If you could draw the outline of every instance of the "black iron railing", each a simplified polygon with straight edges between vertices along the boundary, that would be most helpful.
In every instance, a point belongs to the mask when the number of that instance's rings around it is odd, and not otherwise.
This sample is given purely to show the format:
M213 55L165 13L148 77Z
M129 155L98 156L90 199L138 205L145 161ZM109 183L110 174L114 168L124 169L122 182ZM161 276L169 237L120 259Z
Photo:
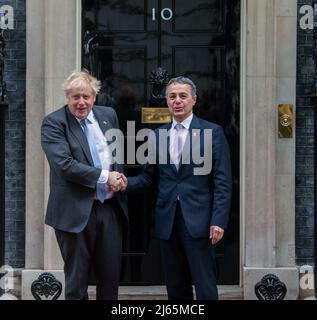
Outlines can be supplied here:
M314 190L315 188L314 195L314 235L314 258L315 262L314 269L314 279L315 297L317 297L317 239L317 109L317 52L317 1L315 0L313 1L314 21L314 45L313 56L315 64L315 71L313 89L312 99L314 106Z
M0 30L0 268L4 263L4 237L5 215L5 110L7 106L6 101L6 87L4 79L4 59L5 39L3 35L4 30Z

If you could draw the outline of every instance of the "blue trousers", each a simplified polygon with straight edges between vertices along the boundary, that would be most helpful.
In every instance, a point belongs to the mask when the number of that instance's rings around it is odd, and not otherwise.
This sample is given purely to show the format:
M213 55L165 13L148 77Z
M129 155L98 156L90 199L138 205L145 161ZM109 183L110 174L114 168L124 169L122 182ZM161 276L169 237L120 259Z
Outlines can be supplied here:
M218 293L216 284L217 280L216 261L216 251L209 238L192 238L185 224L179 202L176 211L172 234L170 240L161 240L161 254L168 296L168 300L193 300L193 296L192 283L195 287L197 300L218 300Z

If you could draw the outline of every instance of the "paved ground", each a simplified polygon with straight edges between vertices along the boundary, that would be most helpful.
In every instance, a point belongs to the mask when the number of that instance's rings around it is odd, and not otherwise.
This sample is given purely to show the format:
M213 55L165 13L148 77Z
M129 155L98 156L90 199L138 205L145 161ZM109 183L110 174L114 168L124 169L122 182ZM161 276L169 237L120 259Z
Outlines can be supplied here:
M165 286L119 286L119 300L167 300L167 298ZM220 300L243 300L243 290L238 286L218 286ZM15 294L11 294L7 293L0 297L0 300L18 300L22 298L17 294L21 292L17 291ZM90 286L88 291L90 301L95 299L95 286Z
M167 300L166 290L164 286L121 286L119 289L119 300ZM243 300L243 290L238 286L218 286L219 294L219 300ZM89 287L89 298L93 301L95 298L95 291L94 287Z

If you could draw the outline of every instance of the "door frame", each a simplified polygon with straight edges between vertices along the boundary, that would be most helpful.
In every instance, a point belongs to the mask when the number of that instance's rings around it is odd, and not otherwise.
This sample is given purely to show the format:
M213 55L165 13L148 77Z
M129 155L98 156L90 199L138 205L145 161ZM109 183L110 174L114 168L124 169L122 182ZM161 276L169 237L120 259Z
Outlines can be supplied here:
M81 30L81 0L68 0L66 4L63 0L48 0L44 2L39 0L28 0L27 5L27 14L28 18L27 29L27 80L26 103L26 151L27 157L26 166L26 216L28 236L26 240L26 269L62 270L62 262L53 230L42 223L48 197L49 183L49 169L39 143L34 143L34 128L39 128L44 115L54 110L64 102L64 94L61 88L61 84L70 71L81 68L82 39ZM247 0L241 0L241 26L240 67L240 94L241 98L240 107L240 119L241 132L244 132L245 106L245 55L246 49L245 44L246 4ZM245 221L244 217L245 171L242 166L242 162L245 157L246 150L244 143L243 135L241 133L240 142L240 262L239 269L241 274L239 281L241 286L244 260L243 234ZM27 156L31 153L40 155L36 158ZM34 107L38 108L34 117ZM62 12L57 16L55 12Z
M286 141L277 140L277 118L276 107L278 103L296 103L296 30L298 22L296 0L283 1L275 0L241 0L240 93L240 248L240 280L246 299L249 295L254 298L254 283L268 272L278 272L283 276L288 274L290 278L283 278L290 288L297 286L292 292L298 292L298 271L295 259L295 139ZM38 140L38 130L44 115L58 108L65 100L61 85L70 71L81 68L80 58L81 52L81 0L45 0L27 0L27 81L26 104L26 226L26 269L62 270L60 255L53 231L43 226L43 218L49 187L48 179L49 169ZM260 137L252 138L259 132L264 132ZM257 145L263 147L259 154ZM257 182L260 175L262 184ZM257 277L250 277L250 272Z
M244 238L245 230L245 192L246 192L245 188L246 170L244 165L246 158L247 150L244 142L246 133L245 123L246 119L246 51L247 53L246 47L247 39L246 41L247 29L247 19L246 4L247 0L241 0L240 9L240 126L240 171L240 213L239 211L240 219L240 242L239 247L240 247L239 284L241 288L243 285L243 267L245 260L245 248L243 244L245 243L245 236Z
M247 65L246 66L247 44L247 17L248 19L247 4L248 0L240 0L240 87L240 128L241 132L240 137L240 148L239 152L240 160L239 177L240 181L239 186L240 189L239 194L240 199L239 218L239 224L238 228L240 233L239 236L239 250L240 254L239 263L239 278L238 283L241 288L243 285L243 276L244 272L243 268L245 259L245 246L243 245L245 242L245 211L246 213L245 195L246 169L243 162L247 157L247 150L245 142L246 126L246 90L247 86L246 83L247 75L246 71ZM77 17L76 22L77 28L76 37L77 35L76 43L80 45L76 53L77 61L77 65L81 65L82 41L81 31L82 29L81 20ZM82 0L75 0L77 3L77 13L81 18L82 6Z

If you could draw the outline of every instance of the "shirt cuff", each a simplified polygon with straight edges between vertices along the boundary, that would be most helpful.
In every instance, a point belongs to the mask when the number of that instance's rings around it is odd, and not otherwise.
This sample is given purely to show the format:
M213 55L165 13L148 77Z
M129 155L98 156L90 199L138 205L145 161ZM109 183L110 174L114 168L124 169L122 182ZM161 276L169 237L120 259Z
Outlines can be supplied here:
M102 169L101 173L97 182L98 183L105 183L103 184L107 183L109 175L109 171L104 169Z

